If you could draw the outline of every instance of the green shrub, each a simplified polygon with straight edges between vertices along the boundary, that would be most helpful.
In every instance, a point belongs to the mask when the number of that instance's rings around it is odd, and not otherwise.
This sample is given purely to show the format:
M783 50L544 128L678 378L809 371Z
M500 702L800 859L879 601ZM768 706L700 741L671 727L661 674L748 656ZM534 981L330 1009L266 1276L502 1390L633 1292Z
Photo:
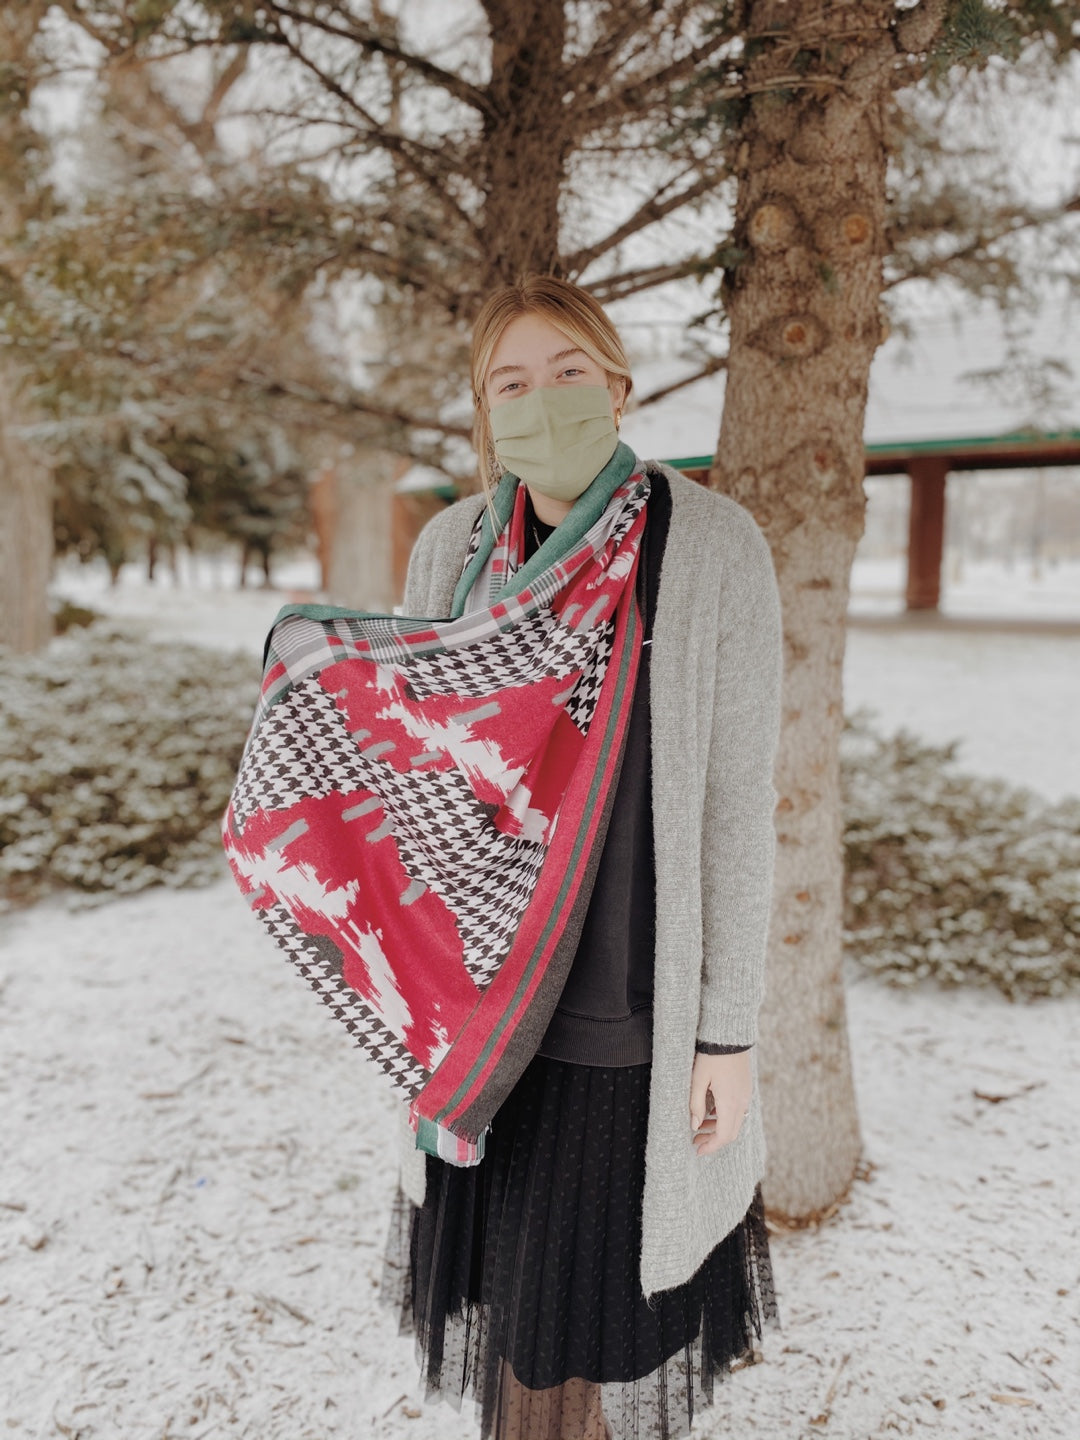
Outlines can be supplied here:
M1080 982L1080 799L1071 798L1053 806L1003 782L958 773L952 764L956 745L934 747L903 731L887 739L875 733L862 715L850 721L841 747L845 802L846 950L860 965L898 984L932 977L943 985L994 985L1011 998L1057 995Z
M223 873L218 827L234 778L258 688L258 667L253 659L185 645L151 643L94 627L57 638L40 656L18 657L0 654L0 895L22 903L60 886L87 892L132 892L160 883L175 886L204 882Z
M53 630L56 635L62 635L73 629L87 627L101 618L100 613L89 608L64 599L55 606L52 614Z
M152 886L202 883L223 873L218 827L232 785L259 684L255 659L192 646L153 644L95 626L59 637L40 657L0 656L0 897L25 902L61 886L88 893L126 893ZM897 984L932 977L943 985L993 984L1011 997L1055 995L1080 982L1080 799L1048 806L1026 791L956 772L953 746L932 747L903 732L883 739L861 715L848 724L841 749L846 818L846 947L856 963Z

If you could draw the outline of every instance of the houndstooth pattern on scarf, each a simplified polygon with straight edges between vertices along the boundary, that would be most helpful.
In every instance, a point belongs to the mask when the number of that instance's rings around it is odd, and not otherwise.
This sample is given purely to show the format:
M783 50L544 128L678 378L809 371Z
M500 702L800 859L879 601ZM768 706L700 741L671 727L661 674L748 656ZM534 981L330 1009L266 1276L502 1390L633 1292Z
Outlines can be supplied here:
M637 473L617 491L583 541L511 594L445 622L377 616L287 614L271 635L263 693L222 832L237 879L272 937L380 1069L411 1098L421 1092L465 1019L507 958L541 874L554 827L580 823L561 816L549 776L562 751L554 749L540 767L542 803L522 783L533 772L516 758L514 725L497 717L535 692L532 723L545 736L564 715L585 742L613 657L617 623L612 598L624 593L638 543L624 545L644 507L649 484ZM508 524L470 590L470 601L489 596L494 565L514 580L518 549ZM423 988L415 988L427 935L432 946L433 1011L424 1014ZM492 821L504 805L520 822ZM442 1005L459 1016L448 1030ZM424 918L415 932L408 929L413 911ZM446 988L454 964L462 977ZM449 942L446 962L435 959Z

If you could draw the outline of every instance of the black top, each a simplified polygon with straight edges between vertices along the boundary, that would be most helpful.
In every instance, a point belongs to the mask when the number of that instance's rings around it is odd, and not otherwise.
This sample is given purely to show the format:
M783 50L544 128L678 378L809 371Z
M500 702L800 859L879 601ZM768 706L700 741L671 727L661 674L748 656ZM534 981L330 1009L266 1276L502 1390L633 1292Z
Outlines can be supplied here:
M599 1066L625 1066L649 1063L652 1053L652 1007L655 953L655 877L651 790L651 738L649 684L652 632L671 511L670 487L662 472L650 472L651 486L637 577L637 597L643 624L642 651L609 824L577 950L560 1000L537 1053L563 1062ZM525 559L529 558L555 530L538 519L527 494L525 521ZM750 1047L698 1043L697 1050L709 1053L735 1053Z
M655 947L655 887L651 789L649 667L652 626L671 508L670 489L664 476L653 476L637 576L637 597L642 617L641 656L608 829L576 954L559 1003L538 1052L544 1056L573 1063L622 1066L649 1062L652 1048L652 1005ZM553 527L540 527L529 501L526 512L527 543L545 539Z

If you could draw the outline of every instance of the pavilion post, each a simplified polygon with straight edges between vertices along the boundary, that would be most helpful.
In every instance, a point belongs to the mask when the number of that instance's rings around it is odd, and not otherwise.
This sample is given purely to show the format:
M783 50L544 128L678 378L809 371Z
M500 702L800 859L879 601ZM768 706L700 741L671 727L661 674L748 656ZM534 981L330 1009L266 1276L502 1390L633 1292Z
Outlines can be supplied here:
M939 608L944 539L946 484L949 466L947 459L940 456L920 456L911 458L907 466L910 479L910 502L906 599L906 610L935 610Z

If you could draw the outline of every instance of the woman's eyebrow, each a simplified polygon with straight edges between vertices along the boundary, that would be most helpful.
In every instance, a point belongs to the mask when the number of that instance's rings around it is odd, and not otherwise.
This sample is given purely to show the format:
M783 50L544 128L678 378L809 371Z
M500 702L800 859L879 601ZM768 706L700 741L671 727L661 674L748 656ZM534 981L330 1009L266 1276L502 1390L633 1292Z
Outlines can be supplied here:
M550 365L574 355L586 355L580 347L571 347L560 351L548 357L546 363ZM487 378L489 382L498 376L506 373L523 371L526 367L515 364L507 364L498 367L490 372Z

